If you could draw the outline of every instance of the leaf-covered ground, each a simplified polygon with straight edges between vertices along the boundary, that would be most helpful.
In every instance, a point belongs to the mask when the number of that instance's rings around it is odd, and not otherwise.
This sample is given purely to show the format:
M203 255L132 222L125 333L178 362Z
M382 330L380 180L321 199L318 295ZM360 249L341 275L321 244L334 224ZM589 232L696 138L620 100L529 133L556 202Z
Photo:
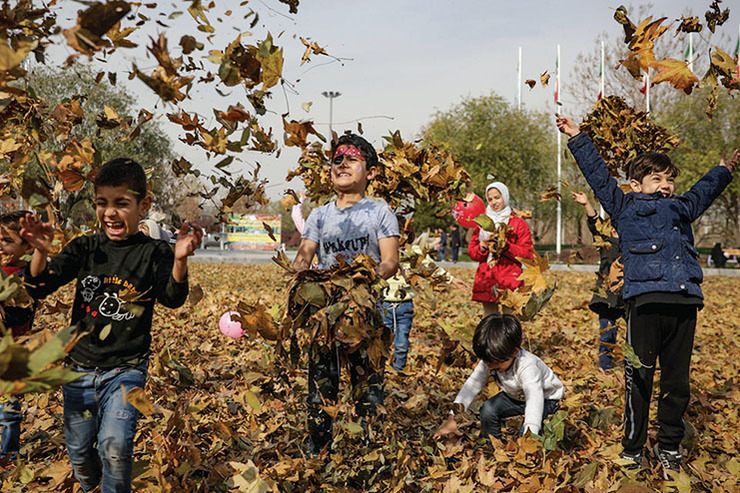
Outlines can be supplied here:
M628 471L615 462L620 446L623 377L622 366L604 373L597 368L597 320L583 303L589 299L594 273L549 272L548 277L561 283L549 306L534 320L525 324L525 346L548 362L566 386L564 434L555 451L544 453L541 444L530 437L517 439L518 421L509 419L504 430L512 441L493 452L478 437L477 411L483 399L479 398L461 424L463 437L438 441L430 439L474 363L460 348L435 372L441 347L440 323L471 331L482 311L464 292L457 291L417 300L410 359L406 376L387 371L384 421L376 423L373 443L365 446L348 402L341 403L335 429L334 453L330 457L308 458L302 453L306 432L305 423L306 371L275 360L272 349L259 341L226 339L216 328L220 315L241 301L283 303L287 295L284 274L275 266L192 264L190 285L200 283L206 294L199 304L172 311L159 307L155 321L153 353L146 392L155 410L140 421L135 449L135 491L157 492L302 491L516 491L600 492L611 491L739 491L738 380L739 358L735 295L740 287L740 278L710 277L705 281L706 308L700 312L692 368L692 398L686 418L692 431L685 442L689 472L664 482L658 470ZM0 474L0 490L7 492L77 491L64 449L61 392L23 397L25 414L21 464ZM32 345L66 323L66 315L44 311L37 318L36 327L45 329L33 338ZM454 274L472 283L473 269L451 269ZM70 301L70 288L60 292L59 299ZM496 393L495 384L491 383L486 395Z

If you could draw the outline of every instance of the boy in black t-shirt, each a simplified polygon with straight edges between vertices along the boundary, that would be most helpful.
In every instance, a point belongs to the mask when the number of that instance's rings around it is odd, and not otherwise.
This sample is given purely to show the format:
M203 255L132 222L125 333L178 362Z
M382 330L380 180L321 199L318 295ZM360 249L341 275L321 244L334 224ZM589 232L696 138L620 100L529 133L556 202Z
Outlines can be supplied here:
M133 160L121 158L106 162L95 177L95 205L101 233L76 238L47 264L54 229L30 214L21 220L21 236L34 247L27 280L31 295L41 299L76 278L76 290L71 322L84 335L70 352L66 361L71 369L85 375L63 387L65 440L74 472L84 491L91 491L101 484L101 493L130 492L134 435L139 413L124 397L134 387L145 388L151 339L151 327L155 300L172 309L181 306L188 295L187 259L199 246L202 236L201 228L184 223L179 232L174 254L167 242L151 238L138 231L138 223L148 212L153 199L147 192L146 177L141 166Z

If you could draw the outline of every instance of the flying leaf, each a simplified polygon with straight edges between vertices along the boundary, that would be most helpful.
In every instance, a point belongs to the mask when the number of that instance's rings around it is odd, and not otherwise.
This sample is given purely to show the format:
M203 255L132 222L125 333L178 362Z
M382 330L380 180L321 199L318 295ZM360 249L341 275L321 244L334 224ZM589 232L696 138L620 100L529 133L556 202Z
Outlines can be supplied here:
M700 22L699 18L695 16L682 16L680 20L681 21L676 31L675 35L677 35L681 32L688 33L697 32L695 33L701 32L703 26Z
M535 87L536 83L537 82L533 79L529 79L525 80L524 84L529 86L530 89L532 89Z
M532 259L516 257L526 268L517 279L524 282L523 290L527 291L531 291L535 293L541 292L547 288L547 282L543 275L545 271L549 270L549 259L547 255L544 257L540 256L538 252L534 250Z
M708 29L713 33L714 33L717 26L720 26L726 22L729 17L730 9L728 8L722 11L720 10L719 5L722 0L714 0L710 5L709 10L705 14L705 20L706 20Z
M549 73L546 71L540 75L540 81L543 87L547 87L550 77Z
M652 78L652 83L655 84L666 81L670 83L675 88L683 90L687 94L691 94L693 87L699 84L699 79L691 72L686 61L674 59L664 59L650 63L650 67L658 71Z

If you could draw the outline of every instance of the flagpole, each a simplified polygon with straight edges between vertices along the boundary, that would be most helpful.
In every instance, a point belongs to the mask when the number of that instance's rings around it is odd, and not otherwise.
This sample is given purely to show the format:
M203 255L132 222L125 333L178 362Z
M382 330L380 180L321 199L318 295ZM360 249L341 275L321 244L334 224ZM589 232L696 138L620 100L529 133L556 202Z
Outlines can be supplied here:
M650 69L649 66L646 70L645 76L646 80L645 85L646 89L645 93L646 97L646 113L650 113L651 112L650 101Z
M605 45L603 41L601 43L601 55L600 78L600 98L605 97Z
M517 78L517 109L521 111L522 93L522 48L523 47L519 46L518 51L518 55Z
M562 241L562 208L561 185L561 158L562 154L561 145L561 134L558 130L557 135L557 187L558 193L557 210L556 233L556 252L558 259L560 258ZM557 45L556 74L556 104L560 103L560 44ZM562 109L560 108L558 110L562 115Z
M689 33L689 41L688 66L689 70L693 73L693 52L694 54L693 45L693 33Z

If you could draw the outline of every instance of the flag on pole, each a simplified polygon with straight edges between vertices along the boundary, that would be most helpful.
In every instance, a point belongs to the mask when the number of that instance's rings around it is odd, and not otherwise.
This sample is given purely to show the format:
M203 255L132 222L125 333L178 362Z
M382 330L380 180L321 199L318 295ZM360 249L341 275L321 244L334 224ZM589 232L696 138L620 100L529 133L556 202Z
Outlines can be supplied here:
M556 67L556 74L555 89L554 100L556 104L560 104L560 45L557 46Z
M639 91L643 94L647 94L648 88L648 77L647 73L644 73L643 76L643 85L640 89Z
M685 56L685 60L690 71L693 72L693 60L694 56L693 41L693 33L689 33L689 42L686 49Z
M735 47L734 54L735 59L736 57L737 63L737 76L739 81L740 79L740 24L738 27L738 39Z

